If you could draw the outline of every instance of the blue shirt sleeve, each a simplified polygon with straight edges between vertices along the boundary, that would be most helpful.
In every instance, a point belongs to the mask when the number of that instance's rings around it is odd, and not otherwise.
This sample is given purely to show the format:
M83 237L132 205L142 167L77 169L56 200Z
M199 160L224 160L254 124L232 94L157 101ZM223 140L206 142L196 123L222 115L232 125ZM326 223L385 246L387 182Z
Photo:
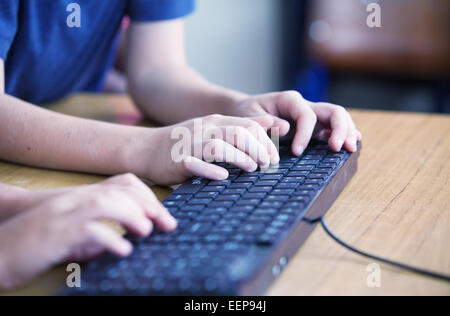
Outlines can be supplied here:
M128 13L132 20L141 22L146 21L154 21L174 19L185 16L193 12L195 8L195 0L129 0L128 7Z
M18 20L18 16L19 0L1 0L0 3L0 59L6 60L7 56L12 44L17 31Z

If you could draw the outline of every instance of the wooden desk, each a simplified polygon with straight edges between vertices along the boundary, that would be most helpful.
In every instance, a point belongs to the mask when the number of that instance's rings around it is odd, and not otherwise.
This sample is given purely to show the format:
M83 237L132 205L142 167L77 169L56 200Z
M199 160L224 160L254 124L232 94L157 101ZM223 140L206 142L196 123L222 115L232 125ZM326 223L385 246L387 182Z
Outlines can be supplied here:
M368 251L422 267L450 274L450 116L444 116L361 111L352 111L353 116L364 136L364 147L359 162L359 171L329 211L327 217L330 228L346 241ZM268 291L268 295L450 295L450 284L419 276L382 265L380 288L370 288L366 286L368 260L347 251L330 239L321 228L317 228L280 277ZM126 96L95 96L83 95L74 97L53 106L54 110L80 116L131 123L139 122L140 117ZM93 183L103 179L96 176L35 169L7 163L0 163L0 182L21 186L30 189L44 189ZM10 294L25 294L50 295L65 282L64 268L57 268L35 281L27 287ZM155 187L155 191L161 200L171 191L166 188Z

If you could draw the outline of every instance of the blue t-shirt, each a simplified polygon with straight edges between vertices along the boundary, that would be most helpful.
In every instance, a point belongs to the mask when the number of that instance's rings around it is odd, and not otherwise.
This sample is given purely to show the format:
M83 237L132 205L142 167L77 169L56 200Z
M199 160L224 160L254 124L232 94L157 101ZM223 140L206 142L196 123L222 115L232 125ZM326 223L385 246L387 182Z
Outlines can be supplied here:
M122 18L128 14L133 21L154 21L178 18L191 13L194 8L194 0L0 0L0 56L5 62L5 75L6 93L33 103L41 103L55 100L77 91L97 91L101 88L106 71L112 66L114 57L112 53Z

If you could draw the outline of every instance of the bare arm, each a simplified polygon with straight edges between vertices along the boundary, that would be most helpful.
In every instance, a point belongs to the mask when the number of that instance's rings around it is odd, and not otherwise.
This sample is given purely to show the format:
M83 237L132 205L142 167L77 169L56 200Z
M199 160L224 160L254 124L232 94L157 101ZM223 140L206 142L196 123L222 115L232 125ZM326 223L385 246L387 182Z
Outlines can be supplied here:
M246 98L244 94L214 85L203 78L187 65L184 41L184 24L183 19L171 21L154 23L131 23L128 45L128 50L127 72L129 80L129 91L135 101L147 116L164 123L171 124L193 118L216 113L228 114L228 107L237 102Z
M0 183L0 224L4 220L14 215L19 212L19 210L26 206L26 202L23 198L25 195L26 191L20 188Z
M1 58L0 61L0 95L3 95L5 92L4 75L4 62Z
M127 150L132 145L137 133L142 136L143 128L123 126L78 118L60 114L38 107L3 93L0 96L0 159L32 166L104 174L113 174L124 173L132 169L128 165ZM0 78L3 78L4 71L0 71ZM151 129L145 129L146 134Z
M356 151L356 141L361 139L361 134L356 128L350 116L342 107L327 103L314 103L304 99L299 92L287 91L254 96L249 96L241 93L217 86L205 80L187 65L184 44L184 25L183 20L170 21L155 23L132 23L130 29L127 73L129 80L129 90L135 101L147 115L163 123L173 123L195 117L217 113L232 116L251 117L270 116L273 124L264 128L277 128L282 136L287 134L290 128L289 120L296 122L296 131L292 146L292 150L295 155L300 155L314 135L326 135L329 139L329 145L334 150L339 151L343 146L350 151Z

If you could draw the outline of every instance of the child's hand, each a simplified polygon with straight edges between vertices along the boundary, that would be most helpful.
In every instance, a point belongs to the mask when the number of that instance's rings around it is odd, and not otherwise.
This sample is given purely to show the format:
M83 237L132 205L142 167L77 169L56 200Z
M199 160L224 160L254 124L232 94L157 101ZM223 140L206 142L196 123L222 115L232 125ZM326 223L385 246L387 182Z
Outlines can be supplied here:
M176 125L157 129L146 143L141 151L133 156L137 169L131 168L132 171L157 183L166 185L181 183L192 176L199 176L215 180L222 180L228 177L227 170L211 163L215 161L223 161L249 172L254 171L260 166L264 168L279 162L279 155L276 147L259 121L273 121L271 117L259 118L246 118L230 117L219 115L213 115L199 119L192 120ZM182 149L175 145L183 143L188 144ZM200 130L199 122L202 126Z
M159 202L151 191L135 177L130 175L116 177L99 184L88 186L62 190L52 197L38 203L31 209L16 216L0 225L0 289L11 289L21 285L27 281L57 264L69 260L79 261L92 258L107 250L116 256L128 256L132 250L132 245L115 230L103 223L99 220L111 220L122 224L131 232L142 237L150 235L154 224L164 231L169 231L175 229L176 223L174 219Z
M361 133L357 130L353 121L348 112L342 107L327 103L315 103L305 100L298 92L292 91L273 93L251 97L242 101L231 111L231 115L250 117L265 115L270 114L273 118L273 126L280 127L280 135L283 136L289 132L290 124L285 120L293 120L297 125L297 131L292 146L292 150L295 155L300 155L304 150L308 144L312 136L319 135L322 137L329 138L329 145L333 150L338 151L344 146L348 150L352 152L356 151L356 143L362 139ZM271 125L265 125L264 128L271 128Z

